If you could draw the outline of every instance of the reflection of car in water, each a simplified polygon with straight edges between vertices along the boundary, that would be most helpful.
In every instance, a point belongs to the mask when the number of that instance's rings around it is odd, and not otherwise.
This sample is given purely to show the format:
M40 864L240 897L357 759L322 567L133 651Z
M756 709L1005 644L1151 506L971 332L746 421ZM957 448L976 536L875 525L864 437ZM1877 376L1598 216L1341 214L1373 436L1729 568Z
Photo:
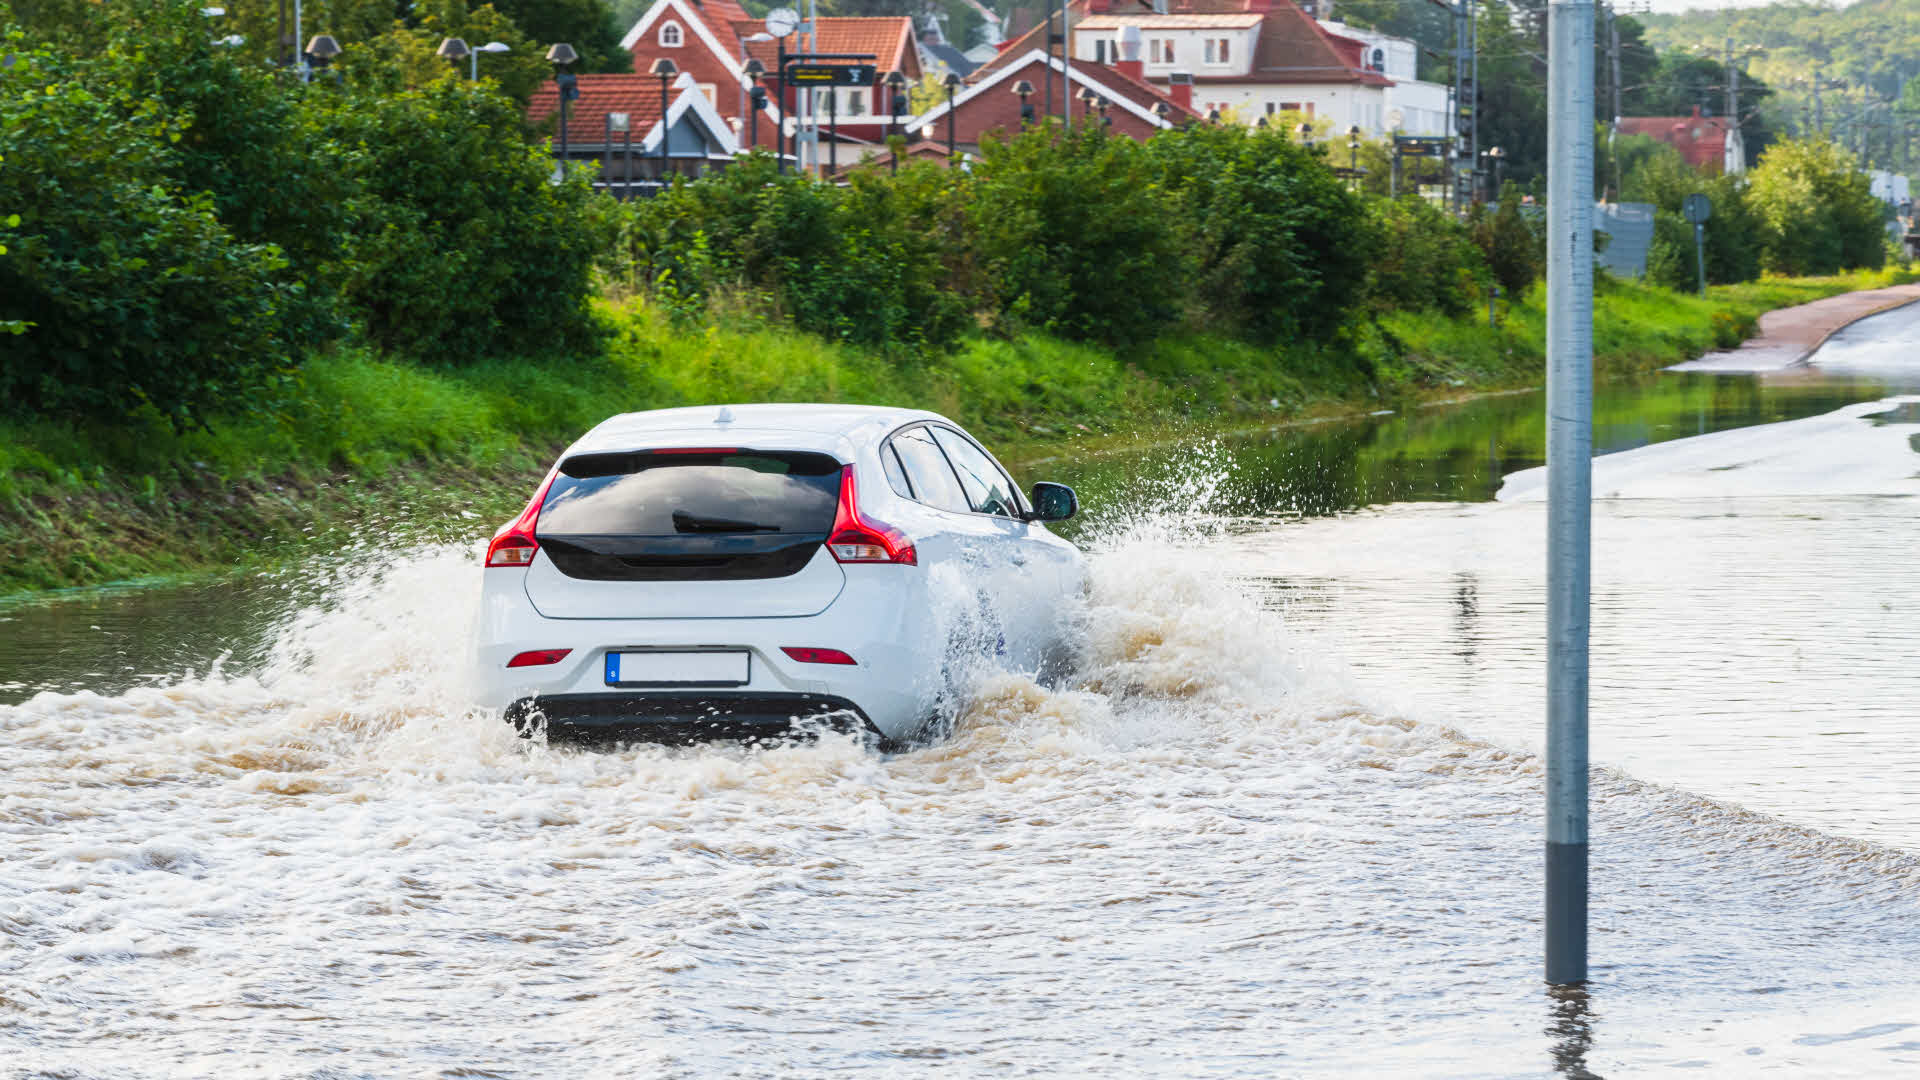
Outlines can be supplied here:
M887 740L908 739L933 719L967 653L994 653L1007 668L1036 672L1057 668L1068 648L1069 608L1083 587L1079 552L1044 526L1077 511L1072 490L1043 482L1024 497L994 458L951 422L933 413L887 408L819 405L747 405L653 411L612 417L567 449L525 510L496 534L487 548L476 652L481 700L527 732L633 738L693 738L778 733L809 719L874 731Z

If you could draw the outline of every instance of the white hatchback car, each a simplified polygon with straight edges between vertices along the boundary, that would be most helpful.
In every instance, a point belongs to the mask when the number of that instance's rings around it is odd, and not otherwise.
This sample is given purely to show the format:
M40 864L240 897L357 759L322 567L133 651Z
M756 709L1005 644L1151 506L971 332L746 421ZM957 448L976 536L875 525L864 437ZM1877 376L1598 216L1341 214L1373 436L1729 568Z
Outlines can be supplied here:
M1048 675L1070 663L1083 573L1079 551L1043 525L1075 514L1075 494L1062 484L1035 484L1030 502L991 455L950 420L925 411L833 405L742 405L661 410L610 417L566 450L521 515L497 531L486 551L476 653L481 700L528 734L674 740L784 733L805 720L873 731L890 743L912 738L936 719L971 660L982 655L1009 669Z

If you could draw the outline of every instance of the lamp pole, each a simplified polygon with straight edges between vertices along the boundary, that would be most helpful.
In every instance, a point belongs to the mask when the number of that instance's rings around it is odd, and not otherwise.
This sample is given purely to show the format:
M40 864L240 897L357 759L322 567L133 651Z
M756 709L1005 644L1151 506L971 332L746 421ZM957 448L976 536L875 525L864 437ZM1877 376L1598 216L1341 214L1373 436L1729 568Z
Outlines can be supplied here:
M765 65L756 59L747 59L743 66L743 72L753 85L741 107L749 125L749 148L757 148L757 131L758 113L764 109L765 97L765 89L759 85L766 72Z
M890 108L889 131L895 135L900 135L901 121L908 104L906 92L907 80L903 72L895 69L887 75L885 81L889 91L888 101ZM897 151L890 145L889 150L890 173L897 174L900 154L904 152L904 135Z
M552 45L546 55L546 59L557 67L555 77L560 116L560 167L563 177L567 173L570 104L578 95L577 78L565 69L579 58L570 44L562 42Z
M497 41L473 48L470 52L470 81L478 81L478 56L482 53L497 54L511 52L510 46L500 42Z
M764 65L750 57L747 47L748 44L775 40L772 34L763 31L741 38L741 72L743 76L740 83L740 113L744 123L747 117L749 94L748 86L750 82L757 85L760 77L765 71Z
M1585 983L1588 972L1588 741L1592 439L1594 10L1593 0L1549 0L1549 41L1547 343L1548 358L1547 687L1545 877L1545 977L1551 985Z
M959 75L950 71L943 81L947 96L947 113L949 168L954 167L957 150L957 134L955 108L955 94L962 81Z
M662 57L654 59L648 72L660 80L660 142L658 150L657 179L662 192L667 183L668 159L668 149L670 130L668 121L669 99L669 85L680 70L671 58Z
M1012 91L1020 99L1021 105L1020 109L1021 125L1023 131L1035 118L1029 100L1035 89L1029 80L1021 79L1013 86Z

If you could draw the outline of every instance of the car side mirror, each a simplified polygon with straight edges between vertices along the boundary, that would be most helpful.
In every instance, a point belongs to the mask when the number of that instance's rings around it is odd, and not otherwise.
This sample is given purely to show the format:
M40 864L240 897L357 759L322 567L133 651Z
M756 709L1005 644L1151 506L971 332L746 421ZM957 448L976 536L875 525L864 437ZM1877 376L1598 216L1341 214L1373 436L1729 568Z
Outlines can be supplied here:
M1028 518L1033 521L1059 521L1069 519L1077 513L1078 507L1077 498L1072 488L1065 485L1048 482L1038 482L1032 487L1031 498L1033 509Z

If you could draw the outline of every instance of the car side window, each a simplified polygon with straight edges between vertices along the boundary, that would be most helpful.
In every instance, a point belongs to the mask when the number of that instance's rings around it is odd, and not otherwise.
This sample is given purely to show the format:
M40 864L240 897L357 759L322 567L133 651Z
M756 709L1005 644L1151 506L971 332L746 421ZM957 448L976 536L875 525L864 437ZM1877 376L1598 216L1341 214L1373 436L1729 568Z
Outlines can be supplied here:
M1021 518L1021 511L1010 480L984 452L967 439L950 430L934 427L933 434L950 459L973 509L979 512L1014 518Z
M968 514L972 508L946 456L924 427L917 427L899 433L891 441L914 493L915 500L935 508Z
M893 491L903 498L914 499L914 492L895 451L890 443L882 446L880 452L883 470Z

